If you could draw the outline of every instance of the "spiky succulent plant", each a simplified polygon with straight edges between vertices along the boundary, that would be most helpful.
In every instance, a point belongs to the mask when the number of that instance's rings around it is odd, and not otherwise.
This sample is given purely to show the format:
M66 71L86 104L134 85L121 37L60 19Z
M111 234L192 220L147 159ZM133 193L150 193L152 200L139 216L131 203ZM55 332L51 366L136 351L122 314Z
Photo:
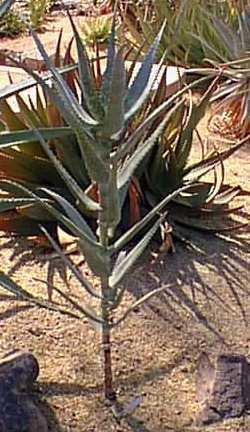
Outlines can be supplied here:
M229 2L207 1L204 8L204 2L200 0L186 0L179 2L172 2L156 0L147 7L146 3L132 2L125 6L122 16L125 20L127 24L134 41L140 46L146 39L146 43L150 43L161 26L164 19L167 21L160 47L160 53L166 53L167 62L188 67L199 67L204 66L204 62L207 52L206 47L197 36L201 36L206 43L212 46L221 53L224 53L224 48L219 36L214 30L212 20L212 16L219 17L228 22L233 20L231 13L231 9Z
M242 11L238 10L236 14L237 21L234 26L223 23L220 19L213 18L213 25L224 46L225 55L221 56L214 50L210 49L208 57L213 65L224 70L225 79L214 96L212 101L219 101L215 106L209 123L209 127L211 131L228 138L235 139L241 139L250 134L250 111L249 107L250 87L249 59L250 39L250 6L245 6Z
M123 48L115 49L115 19L113 20L112 33L109 44L106 68L99 86L95 85L88 57L73 21L69 16L77 45L78 59L78 69L80 100L57 68L53 65L35 32L33 37L47 67L49 76L43 76L22 65L53 103L67 125L56 129L42 128L37 124L34 112L26 112L25 120L31 129L21 132L13 143L5 132L1 137L0 146L6 149L17 145L21 148L33 141L40 144L38 162L43 164L37 174L44 175L45 161L50 161L57 176L71 194L70 199L47 182L42 188L35 183L1 177L0 187L11 194L15 193L15 204L26 205L37 205L39 210L51 215L76 237L79 249L93 272L100 280L100 289L94 288L81 272L62 251L46 228L40 227L64 262L71 270L85 291L95 299L95 308L83 301L78 303L68 295L62 294L70 306L76 308L74 313L59 307L52 302L46 302L35 297L1 274L0 283L4 288L40 306L70 314L76 317L86 317L101 333L103 355L104 387L105 395L110 401L115 401L112 370L110 333L136 308L155 294L165 290L167 286L160 286L131 305L119 316L117 311L125 292L124 278L148 244L166 218L166 206L176 198L185 200L181 194L195 188L201 174L222 162L217 154L207 158L204 164L198 163L191 169L185 168L194 129L203 111L208 94L203 98L198 106L189 111L185 124L181 124L181 133L170 133L163 159L166 168L169 162L165 157L168 153L177 176L171 177L173 183L167 185L167 190L148 213L143 216L127 231L115 239L115 231L121 220L123 205L133 178L150 181L152 186L152 174L148 166L145 174L145 160L154 158L153 149L159 157L158 146L160 136L169 129L174 115L178 114L184 103L182 96L186 91L186 87L167 100L159 101L147 111L147 101L151 93L150 75L164 27L160 31L145 57L137 74L133 80L128 80L124 63ZM174 293L180 302L208 328L219 336L184 292L179 291ZM76 168L82 167L90 179L92 191L88 194L75 174ZM64 145L70 154L68 160L61 161L57 146L63 132L65 140ZM128 252L123 248L140 233L141 237L137 244ZM91 228L87 222L85 213L97 219L97 226ZM141 120L137 116L143 106L147 113ZM1 201L2 205L10 206L11 198ZM74 144L66 137L74 135ZM31 167L36 172L37 165L31 163ZM137 188L137 180L134 180L133 187ZM75 160L76 151L79 159Z
M44 196L43 187L49 187L55 192L60 194L73 205L75 201L75 195L62 174L54 169L54 163L46 153L32 130L31 124L36 127L48 142L58 160L69 172L76 182L86 192L86 196L98 201L97 184L92 181L87 170L84 158L77 142L76 134L63 117L47 92L45 86L35 88L35 97L25 101L20 91L35 85L34 79L20 84L13 84L0 91L1 118L8 130L0 134L0 177L17 181L36 192L40 197ZM197 167L190 165L187 169L190 153L193 147L193 135L199 121L203 116L213 90L213 85L199 103L178 102L179 106L170 112L171 103L176 103L186 89L176 93L169 99L157 115L153 114L160 104L164 103L166 98L166 70L155 84L156 90L150 92L150 97L127 122L118 140L109 140L112 151L127 141L133 143L133 136L140 123L145 124L137 141L131 147L130 156L136 147L146 141L168 113L169 121L157 140L157 144L139 165L123 190L121 216L119 231L124 230L140 220L145 212L150 210L158 200L182 185L185 175ZM45 209L41 210L36 201L21 201L22 195L14 186L4 185L0 203L0 228L6 231L16 232L20 234L30 235L40 233L39 224L45 224L52 234L56 232L57 218ZM217 184L200 182L199 186L189 198L186 194L184 200L178 199L180 210L186 217L180 218L175 205L170 208L172 222L183 220L190 221L190 226L218 231L236 226L231 224L228 209L224 204L205 214L212 220L212 224L202 221L202 208L207 208L208 202L215 201L217 197L214 190L219 194L221 189L218 182L221 177L217 176ZM85 95L78 92L79 72L75 65L66 66L72 62L70 52L71 42L62 61L60 51L60 35L53 64L58 67L63 78L77 100L85 100ZM90 62L91 70L98 71L92 78L93 94L98 94L102 77L101 58L97 57L94 62ZM207 159L204 154L199 163L200 168L211 166L231 154L214 154ZM96 227L97 212L82 206L81 209L91 226ZM131 82L135 63L131 62L126 73L126 82ZM14 95L19 112L15 112L9 103L8 98ZM178 235L178 225L174 224L173 234ZM194 210L189 210L195 207L196 223L194 217ZM153 118L148 123L146 118ZM187 123L188 114L191 119Z

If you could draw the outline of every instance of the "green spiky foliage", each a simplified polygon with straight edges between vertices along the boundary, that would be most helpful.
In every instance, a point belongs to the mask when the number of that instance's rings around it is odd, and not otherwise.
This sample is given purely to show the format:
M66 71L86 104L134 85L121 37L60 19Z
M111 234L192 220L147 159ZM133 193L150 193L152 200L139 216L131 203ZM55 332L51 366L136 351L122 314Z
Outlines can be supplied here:
M67 125L63 132L74 135L77 149L91 182L97 193L97 200L87 194L79 180L75 178L76 162L71 156L62 162L57 150L57 141L51 146L51 128L39 128L34 113L27 112L26 119L31 129L16 135L16 141L8 141L9 133L2 135L1 147L26 146L28 141L40 144L39 162L44 161L44 153L74 198L70 200L50 184L38 188L30 181L18 181L1 177L0 188L19 194L19 203L37 205L41 211L51 215L76 237L79 249L84 256L91 270L100 279L100 289L95 288L63 252L45 227L41 228L63 261L68 266L85 291L95 299L95 307L83 301L78 303L68 295L57 290L74 310L63 309L51 302L46 302L33 296L2 274L0 280L2 287L40 306L82 318L87 317L95 329L100 330L103 356L104 389L105 397L114 403L116 397L113 382L111 347L111 332L137 307L167 287L160 286L125 309L120 315L118 310L125 292L124 278L141 255L161 225L166 219L166 206L175 199L184 200L183 193L191 193L191 188L195 188L200 176L221 163L217 154L206 159L204 164L199 163L188 169L185 162L191 141L191 136L201 114L209 94L190 110L185 124L181 125L181 133L171 133L171 121L178 116L183 104L182 96L186 91L186 87L167 100L160 100L159 92L153 104L148 105L147 101L151 94L150 76L164 27L160 31L145 57L137 74L132 80L126 75L123 48L115 49L115 26L113 21L112 33L109 44L106 68L97 90L86 52L73 22L70 18L78 50L78 75L80 95L80 102L57 68L53 65L35 32L33 37L49 71L50 80L23 66L52 102ZM116 238L114 234L121 221L123 205L133 178L137 179L134 183L153 179L148 166L145 175L145 161L157 157L159 140L164 130L168 137L168 149L172 158L171 165L182 178L175 178L162 199L157 199L157 203L129 229ZM220 337L197 308L184 293L179 291L174 294L183 306L187 308L201 323ZM85 216L85 212L97 218L97 227L91 229ZM123 248L138 235L142 234L137 243L128 252ZM65 135L67 150L73 145ZM140 119L141 109L148 114ZM53 129L60 138L62 130ZM9 205L10 200L1 200L2 204ZM23 133L26 141L19 141ZM169 150L174 142L173 152ZM30 165L35 170L36 163ZM165 151L163 159L166 166ZM174 166L175 158L179 164ZM44 171L40 167L39 175Z
M220 232L233 230L244 225L243 221L237 220L237 214L241 206L233 204L234 198L242 193L242 189L238 187L232 187L224 183L224 161L248 141L244 139L238 142L231 142L231 146L226 150L218 152L211 139L205 142L201 139L197 128L207 109L213 91L217 86L218 77L200 98L189 103L181 105L162 136L158 140L158 144L152 150L142 175L141 183L144 191L144 199L153 207L165 196L183 184L186 180L190 180L198 175L202 175L209 171L210 176L204 180L202 178L187 192L180 193L177 197L172 200L168 207L169 217L172 227L172 232L177 238L188 229L189 233L193 229L210 232ZM194 152L196 156L195 162L193 156Z
M221 103L216 104L209 126L210 130L224 137L232 139L241 139L248 135L250 130L249 119L249 39L249 33L250 11L248 2L236 2L232 1L216 2L205 2L198 0L176 2L172 5L166 1L156 0L151 6L149 15L138 4L131 4L126 9L125 20L134 39L140 45L145 40L150 43L166 17L168 23L164 32L161 45L161 53L165 52L168 62L179 65L184 65L191 68L188 73L203 74L212 70L207 67L212 63L213 67L224 70L222 77L223 84L212 100L221 100Z
M2 17L10 8L14 2L16 0L3 0L5 1L1 2L0 7L0 17Z
M148 129L166 108L165 102L138 126L129 137L121 140L127 124L145 103L150 93L149 77L155 58L162 32L157 37L146 56L136 77L128 88L127 83L122 49L116 50L114 23L108 51L107 65L99 91L95 89L87 55L72 19L70 18L77 44L79 80L83 103L79 103L71 89L51 62L43 46L34 32L33 37L51 75L52 86L40 75L24 67L49 96L77 138L77 144L91 181L97 185L98 203L89 198L69 171L61 162L52 148L42 130L37 128L33 118L27 117L32 127L33 136L40 142L42 149L54 165L54 169L67 184L75 198L73 205L59 193L54 191L49 185L42 188L43 196L38 196L37 191L13 180L1 179L0 186L6 189L16 189L25 201L32 200L55 217L77 237L79 247L93 273L100 278L100 291L97 291L61 251L56 242L46 229L42 228L51 243L80 282L83 288L97 300L99 306L95 309L85 303L78 305L73 302L77 312L88 317L91 323L100 330L103 354L104 390L106 398L112 401L116 400L113 382L110 335L112 330L127 317L132 310L152 296L153 292L133 304L119 317L115 318L115 312L122 300L125 289L122 285L123 278L145 249L165 218L164 208L171 199L191 185L185 185L165 198L150 212L122 236L114 241L114 232L121 219L121 210L129 183L136 170L150 152L169 120L169 113L162 118L156 128L148 134ZM3 287L25 297L43 307L54 307L35 299L3 275L0 282ZM97 229L92 231L83 215L82 209L98 212ZM138 243L128 253L121 249L144 228L148 228ZM146 130L148 138L142 139ZM203 322L210 328L209 323Z
M55 105L45 90L36 86L34 80L30 80L17 84L13 84L1 90L0 111L0 118L6 129L1 136L0 167L0 177L21 182L24 186L36 191L42 196L42 192L38 192L43 187L50 187L56 192L61 194L72 203L75 196L67 185L63 176L55 170L54 165L44 150L31 128L31 123L39 129L45 139L49 141L50 148L54 149L57 156L74 177L83 190L89 185L90 180L79 150L74 132L66 124ZM55 228L55 218L45 210L43 212L33 201L22 205L19 199L19 192L14 188L5 188L1 195L2 200L0 226L2 230L25 235L34 235L40 233L39 224L46 223L46 227L53 232ZM77 97L77 81L76 66L70 66L73 62L70 53L72 42L70 42L63 58L61 56L61 33L59 37L53 62L54 66L60 68L65 81ZM23 89L33 91L34 97L23 98ZM12 94L14 99L16 109L9 98ZM15 144L9 148L5 148L11 141Z
M101 16L99 17L91 17L87 19L86 20L83 24L82 27L83 39L85 43L91 46L95 46L97 43L100 44L107 44L110 36L111 28L111 22L110 17L105 16Z
M234 16L229 2L205 2L198 0L187 0L180 2L171 2L159 0L155 0L147 10L139 4L133 2L125 6L123 16L134 41L140 46L145 41L150 44L162 24L163 20L167 21L160 47L160 54L166 53L166 57L169 63L187 67L199 67L203 64L206 57L206 48L196 36L201 35L204 40L222 54L224 53L224 48L218 35L213 27L212 16L222 17L224 21L229 22L234 21Z
M54 162L44 149L32 130L33 125L38 128L44 139L48 141L53 154L81 188L85 192L81 210L92 227L96 227L98 194L96 182L91 180L82 151L77 141L77 135L60 113L45 85L34 88L34 79L20 84L13 84L0 92L1 119L8 129L0 134L0 177L20 182L26 187L36 192L41 197L45 196L42 188L47 187L60 194L73 205L75 201L75 191L61 167L55 171ZM121 189L122 215L116 235L139 221L158 201L176 188L181 187L185 176L192 171L196 172L197 166L188 165L190 154L194 145L193 135L198 124L204 114L214 87L212 86L197 105L188 100L184 104L181 98L186 90L181 90L166 101L166 69L161 67L162 75L158 80L155 90L150 92L150 96L127 121L118 139L113 139L110 143L110 149L115 150L119 144L121 151L121 158L125 160L127 156L123 149L125 142L129 143L129 155L151 137L154 130L159 137L153 142L158 144L149 151L146 158L140 162L133 175ZM178 237L180 228L175 222L182 220L189 221L191 227L215 231L222 231L236 226L233 222L227 205L212 206L211 201L215 201L222 191L223 176L215 174L215 181L203 183L189 197L185 196L180 207L185 217L179 218L175 202L171 207L171 216L174 227L173 234ZM24 235L32 235L40 233L39 224L46 224L46 228L55 236L58 224L57 217L41 207L34 201L21 201L22 195L14 186L5 185L1 196L0 207L0 228L6 231L15 232ZM71 42L62 61L60 51L60 35L53 64L60 68L64 81L78 101L89 98L87 93L80 92L79 82L81 71L74 65L68 65L73 62L70 54ZM212 153L205 157L204 152L199 164L201 170L217 164L235 151L233 146L231 153ZM95 71L92 79L92 92L97 95L100 90L102 78L101 61L99 57L94 62L89 72ZM126 84L134 79L134 69L137 63L131 62L126 74ZM33 86L35 97L25 101L20 92ZM240 192L239 188L233 189L223 186L223 192L228 191L228 198L233 196L236 191ZM206 217L211 219L211 223L200 218L207 207L210 202L211 211L206 213ZM18 112L12 109L8 97L14 95ZM102 105L98 98L95 108L101 113ZM167 124L160 125L167 113ZM160 104L165 104L158 113L157 109ZM196 224L193 218L196 214ZM191 210L192 217L188 216Z
M15 1L12 1L6 0L0 4L0 37L14 37L22 33L26 30L26 26L19 16L15 11L10 10L10 8L14 2Z
M249 84L250 76L249 72L250 26L250 6L248 5L241 10L235 9L235 15L237 19L234 25L230 24L226 24L220 19L213 17L213 26L224 47L224 54L223 56L210 45L199 36L201 43L207 46L207 55L211 64L219 69L224 71L225 78L224 82L220 85L212 100L219 101L215 106L209 125L211 131L228 138L235 139L241 139L249 135L250 131L249 91L250 89Z

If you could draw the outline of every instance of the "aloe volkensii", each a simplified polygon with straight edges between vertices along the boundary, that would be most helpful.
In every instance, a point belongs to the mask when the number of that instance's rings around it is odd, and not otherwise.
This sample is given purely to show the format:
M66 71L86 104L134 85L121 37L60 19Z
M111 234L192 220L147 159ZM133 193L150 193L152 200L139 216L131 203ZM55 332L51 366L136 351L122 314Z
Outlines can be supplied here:
M105 397L111 401L115 400L115 392L113 387L110 332L125 319L133 309L167 287L162 286L135 302L119 318L115 313L123 298L125 289L122 283L125 276L145 249L166 217L165 207L182 192L189 189L193 181L181 182L148 213L118 238L113 238L116 228L120 222L123 204L132 178L148 156L169 123L173 115L183 103L181 96L187 89L182 90L171 99L164 101L138 124L131 134L126 135L127 127L151 94L150 75L162 34L163 27L146 56L137 75L128 86L123 57L123 47L117 50L115 44L115 27L114 23L109 44L106 69L99 90L94 86L92 73L86 52L71 17L70 18L77 46L78 58L79 85L82 97L80 104L70 88L50 60L43 46L34 32L33 37L51 76L52 86L40 75L23 66L49 97L76 138L77 145L92 184L96 189L96 199L86 194L71 173L75 169L74 160L68 160L69 168L65 167L47 138L48 131L38 128L31 116L27 116L26 120L31 126L32 140L39 141L41 149L52 163L57 174L67 186L74 198L71 202L48 184L40 190L22 182L4 178L0 179L0 187L5 190L15 191L19 198L19 202L30 203L36 202L40 209L50 214L77 238L78 246L92 271L100 280L100 290L96 290L66 256L45 227L41 228L62 259L70 268L83 287L98 303L98 307L94 308L83 302L78 304L66 294L61 294L75 309L78 316L86 315L94 327L100 330L104 362L104 387ZM54 304L37 299L3 276L0 281L3 287L43 307L54 308ZM216 332L183 293L179 300L209 329ZM91 229L84 216L86 212L97 215L97 230ZM143 229L142 237L129 253L122 249ZM13 146L13 142L4 144L4 148Z

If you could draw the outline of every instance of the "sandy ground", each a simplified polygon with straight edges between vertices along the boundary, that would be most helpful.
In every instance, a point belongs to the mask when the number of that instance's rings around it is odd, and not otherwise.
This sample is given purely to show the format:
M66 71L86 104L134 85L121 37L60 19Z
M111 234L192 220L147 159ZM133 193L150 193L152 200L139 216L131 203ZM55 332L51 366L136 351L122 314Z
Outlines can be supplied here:
M208 319L221 332L227 343L226 347L185 312L164 293L136 311L113 333L113 349L115 385L121 401L128 401L135 395L144 394L143 403L133 416L129 417L118 424L103 403L99 335L85 320L78 321L14 300L0 289L0 323L1 329L0 356L14 349L30 351L38 358L40 365L39 388L42 397L48 401L53 412L50 416L50 430L56 432L129 432L185 432L197 430L191 425L197 406L195 394L195 373L197 357L202 350L210 352L213 356L222 352L241 353L250 358L250 333L245 322L250 316L249 286L250 268L250 257L249 252L250 234L247 228L245 234L219 237L189 233L194 243L193 248L188 248L180 243L176 243L176 253L172 255L160 254L156 260L151 251L157 251L156 245L152 246L138 263L126 283L128 288L123 308L141 295L153 289L157 282L176 285L178 280L184 292L195 300ZM52 282L79 301L84 294L72 278L68 286L64 285L65 269L59 260L43 260L31 243L26 240L2 236L0 242L1 268L32 293L47 296L47 288L41 283L36 281L35 277ZM249 173L250 156L248 147L240 151L227 165L227 180L232 184L239 184L250 190ZM204 428L204 432L250 432L250 416ZM87 267L83 265L83 270L94 283L98 284ZM13 50L20 44L28 43L28 37L20 41L13 41ZM246 211L250 212L250 196L245 199ZM55 40L55 32L48 33L51 41Z

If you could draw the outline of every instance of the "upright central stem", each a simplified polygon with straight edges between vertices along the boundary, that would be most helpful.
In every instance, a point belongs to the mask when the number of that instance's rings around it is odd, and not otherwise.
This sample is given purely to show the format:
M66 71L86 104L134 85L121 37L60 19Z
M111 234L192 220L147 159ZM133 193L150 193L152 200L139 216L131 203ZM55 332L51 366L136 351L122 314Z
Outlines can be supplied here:
M103 361L104 379L104 390L105 398L113 403L117 397L113 388L113 375L112 368L111 345L110 318L109 301L109 271L107 274L101 278L101 294L102 292L101 310L103 323L102 328L101 342L102 344ZM106 186L99 186L99 197L102 210L99 214L99 219L100 241L102 245L107 251L107 259L109 262L108 249L108 227L105 215L107 215L107 201L105 198L106 190Z

